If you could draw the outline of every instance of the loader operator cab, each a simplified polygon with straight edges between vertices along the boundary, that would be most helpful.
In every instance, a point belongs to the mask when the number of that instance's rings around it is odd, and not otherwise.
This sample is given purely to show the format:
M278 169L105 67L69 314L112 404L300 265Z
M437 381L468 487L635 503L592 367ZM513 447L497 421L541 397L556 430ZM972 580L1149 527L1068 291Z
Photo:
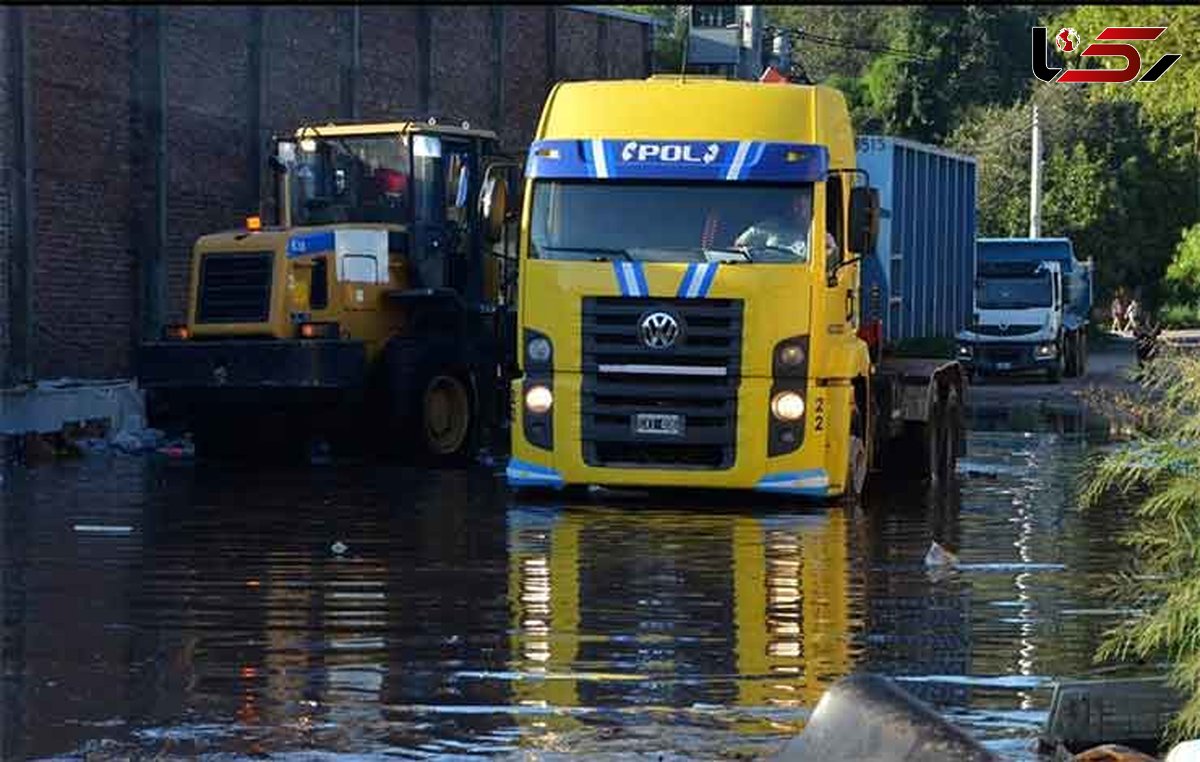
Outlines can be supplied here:
M492 216L506 217L506 193L482 193L497 167L484 167L484 158L495 153L494 136L432 125L407 124L385 132L346 133L348 127L303 128L294 136L277 139L272 164L277 173L277 204L280 225L301 227L337 224L370 223L399 227L389 235L389 251L409 261L410 288L453 289L471 304L482 299L485 285L479 276L488 263L469 263L470 252L485 250L495 226L488 224ZM483 197L497 208L484 208ZM515 181L504 178L504 185L515 185Z

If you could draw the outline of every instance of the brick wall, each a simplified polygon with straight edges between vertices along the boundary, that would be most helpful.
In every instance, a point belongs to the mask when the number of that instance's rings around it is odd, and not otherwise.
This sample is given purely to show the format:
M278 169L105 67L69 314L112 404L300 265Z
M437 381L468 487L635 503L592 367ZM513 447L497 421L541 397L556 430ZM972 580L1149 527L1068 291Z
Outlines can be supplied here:
M167 155L167 321L184 321L191 246L199 236L225 228L257 210L257 198L250 207L250 165L249 124L251 117L248 35L250 12L240 7L172 7L164 12L166 105L165 128Z
M33 106L34 164L33 241L34 372L40 379L68 375L111 377L129 373L136 284L129 235L130 186L129 155L130 37L131 19L128 7L44 8L29 8L29 61Z
M290 130L300 123L345 119L353 106L365 120L438 117L496 130L507 150L522 150L532 135L545 97L553 80L645 76L645 33L642 24L573 10L532 6L369 6L361 8L357 74L350 103L349 76L354 69L352 7L166 7L150 28L132 7L57 7L28 8L34 168L33 240L35 373L40 377L129 375L144 302L138 253L154 243L156 199L166 193L166 229L162 255L165 321L184 318L191 247L198 236L237 225L256 203L255 179L265 193L270 175L262 167L270 134ZM0 134L0 209L10 209L13 184L6 11L0 14ZM165 186L159 188L151 129L157 96L145 94L157 68L157 56L146 45L162 34L163 124L166 149ZM10 289L7 282L10 214L0 215L0 363L8 359ZM555 18L553 42L548 46L547 19ZM429 101L422 104L422 78Z

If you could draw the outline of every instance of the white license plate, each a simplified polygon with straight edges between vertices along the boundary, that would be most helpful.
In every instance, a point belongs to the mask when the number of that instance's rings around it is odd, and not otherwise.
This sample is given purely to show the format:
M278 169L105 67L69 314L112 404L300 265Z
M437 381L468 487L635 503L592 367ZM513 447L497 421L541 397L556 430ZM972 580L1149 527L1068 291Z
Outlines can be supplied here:
M1009 362L997 362L996 366L998 370L1010 370L1013 365Z
M633 427L636 434L671 436L682 436L684 432L684 416L677 414L639 413L633 416Z

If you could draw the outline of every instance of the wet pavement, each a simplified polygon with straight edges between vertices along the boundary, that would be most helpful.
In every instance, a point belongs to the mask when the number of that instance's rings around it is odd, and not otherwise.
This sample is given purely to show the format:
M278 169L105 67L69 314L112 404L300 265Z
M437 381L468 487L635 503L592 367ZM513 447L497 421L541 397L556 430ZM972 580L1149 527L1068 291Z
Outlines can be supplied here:
M1106 438L1104 422L1019 406L975 412L960 482L941 496L895 484L877 485L863 509L762 503L758 497L556 503L514 500L491 470L425 472L392 466L247 467L98 455L77 462L7 471L0 489L2 538L3 688L0 758L416 758L478 755L691 758L768 756L798 730L826 686L855 669L888 673L1009 758L1034 759L1031 741L1044 721L1052 679L1093 674L1092 650L1115 615L1103 587L1119 564L1120 511L1077 512L1074 481L1085 456ZM921 561L934 539L960 554L962 570L931 574Z

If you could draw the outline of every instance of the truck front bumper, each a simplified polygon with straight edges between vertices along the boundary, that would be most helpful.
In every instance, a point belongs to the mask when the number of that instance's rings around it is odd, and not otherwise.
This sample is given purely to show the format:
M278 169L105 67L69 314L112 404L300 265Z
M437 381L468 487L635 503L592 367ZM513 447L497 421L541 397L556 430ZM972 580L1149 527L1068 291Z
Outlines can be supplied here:
M768 456L768 419L772 380L760 378L742 378L739 384L733 461L721 467L700 467L682 462L635 465L597 465L585 455L581 404L582 380L578 374L556 374L553 381L553 444L549 447L535 446L525 435L521 380L513 385L512 455L505 473L510 487L556 489L587 485L620 488L688 488L750 490L767 493L817 499L835 497L843 494L849 439L850 386L807 386L804 437L796 450L777 456Z
M985 373L1003 373L1039 370L1058 361L1057 353L1046 356L1038 354L1037 349L1048 342L960 342L960 346L967 346L971 348L971 356L965 356L960 352L957 358L969 371L977 371Z
M335 340L200 340L148 342L139 347L137 367L139 384L145 389L219 396L240 396L256 392L278 393L335 391L362 387L366 376L366 351L363 342Z

